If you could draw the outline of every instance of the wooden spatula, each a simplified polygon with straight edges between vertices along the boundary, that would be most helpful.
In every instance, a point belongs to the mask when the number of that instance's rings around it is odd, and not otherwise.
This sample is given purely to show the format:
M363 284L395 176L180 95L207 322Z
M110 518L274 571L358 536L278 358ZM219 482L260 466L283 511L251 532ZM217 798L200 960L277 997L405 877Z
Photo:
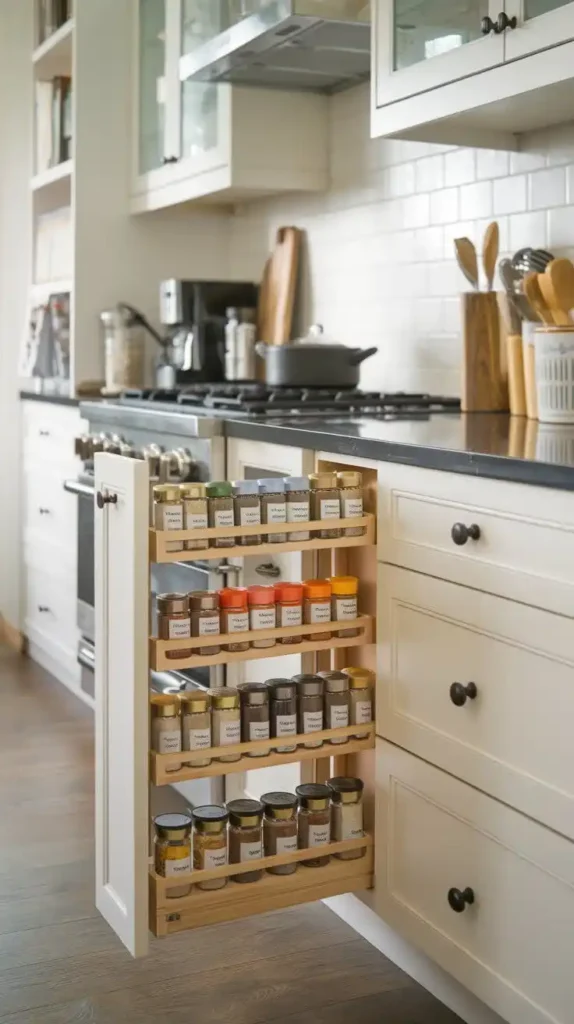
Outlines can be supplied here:
M552 311L547 304L546 300L542 293L539 281L539 275L535 272L531 272L523 278L523 290L531 306L545 324L550 325L556 325Z
M496 267L499 251L499 226L497 222L492 222L486 230L484 238L483 249L483 263L487 284L487 290L492 291Z
M551 278L544 273L538 273L538 283L542 297L552 317L554 325L567 325L570 321L567 313L560 309L554 291Z
M471 284L475 290L478 290L478 265L476 249L474 245L470 239L463 237L454 240L456 256L459 267L467 280Z
M550 278L554 300L554 316L563 326L571 323L569 312L574 308L574 266L570 260L561 258L552 261L548 264L543 278Z

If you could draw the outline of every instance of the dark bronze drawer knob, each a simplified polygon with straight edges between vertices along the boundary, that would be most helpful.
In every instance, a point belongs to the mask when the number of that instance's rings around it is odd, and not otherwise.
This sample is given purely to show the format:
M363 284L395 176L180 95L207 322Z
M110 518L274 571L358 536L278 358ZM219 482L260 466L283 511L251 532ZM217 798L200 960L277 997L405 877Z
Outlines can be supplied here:
M493 21L490 16L485 16L481 22L481 33L486 36L493 32L498 35L508 29L515 29L517 26L517 16L510 18L504 11L499 14L497 20Z
M113 494L105 493L98 491L96 497L97 505L99 509L103 509L106 504L113 504L117 503L118 499L117 494Z
M474 700L477 696L478 691L475 682L470 682L465 685L459 682L453 682L450 687L450 700L458 707L462 707L468 699Z
M467 886L463 891L456 888L449 889L447 898L449 905L454 912L461 913L469 906L475 902L475 898L473 889Z
M481 534L480 527L476 524L471 524L469 527L462 523L455 523L452 527L451 532L451 536L454 543L459 546L465 545L469 539L478 540Z

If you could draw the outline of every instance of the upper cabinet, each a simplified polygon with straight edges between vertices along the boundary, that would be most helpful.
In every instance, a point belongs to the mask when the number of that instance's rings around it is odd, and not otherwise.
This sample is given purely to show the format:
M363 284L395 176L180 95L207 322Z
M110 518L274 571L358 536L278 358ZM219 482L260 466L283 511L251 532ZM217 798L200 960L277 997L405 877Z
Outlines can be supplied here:
M517 148L517 134L571 119L574 85L574 0L374 0L372 108L372 135L404 137L439 142Z

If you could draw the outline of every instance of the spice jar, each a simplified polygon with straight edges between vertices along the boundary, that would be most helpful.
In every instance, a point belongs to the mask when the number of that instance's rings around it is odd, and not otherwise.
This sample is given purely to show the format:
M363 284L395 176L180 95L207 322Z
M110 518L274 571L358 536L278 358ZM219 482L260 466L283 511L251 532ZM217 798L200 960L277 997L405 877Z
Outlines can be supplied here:
M183 691L180 697L182 713L182 746L184 751L199 751L208 749L212 746L211 733L210 694L200 690ZM190 767L205 767L211 764L211 758L199 756L183 763Z
M250 630L274 629L276 625L275 590L274 586L262 586L256 585L248 588L249 626ZM258 640L252 640L251 647L259 649L275 646L277 642L275 636Z
M261 498L261 520L262 524L278 523L283 524L287 522L285 486L282 478L259 479L259 490ZM283 543L286 539L286 533L271 534L266 535L266 543Z
M251 742L268 739L270 734L269 709L269 692L265 683L252 682L238 685L241 708L241 742ZM251 757L264 757L270 754L272 748L264 748L247 755Z
M212 742L214 747L222 747L241 743L241 727L240 700L238 691L232 688L222 687L210 689L212 716ZM220 755L216 760L220 762L234 762L240 759L241 753Z
M328 786L316 783L309 783L296 786L299 807L298 818L298 849L305 849L326 846L330 844L330 822L331 818L330 805L331 792ZM329 863L330 858L328 855L301 862L308 867L324 866Z
M327 580L308 580L303 583L304 604L303 609L304 621L307 625L331 621L331 583ZM332 635L331 631L313 633L313 640L329 640Z
M297 686L298 704L298 730L299 734L316 732L324 730L324 681L319 675L307 674L302 674L292 677ZM304 748L311 749L322 747L323 739L319 739L303 743Z
M178 485L159 484L153 487L154 515L154 528L162 531L183 531L183 503ZM184 549L184 540L166 541L165 550L169 552L174 551L180 551Z
M211 482L206 485L206 492L208 499L208 518L210 528L216 528L232 527L235 525L233 491L232 484L225 481ZM231 532L229 536L223 536L212 539L212 545L217 548L235 546L235 538Z
M188 815L176 813L168 813L154 817L153 822L155 831L154 844L154 866L157 874L165 878L170 878L191 874L191 838L192 820ZM192 885L188 884L166 890L167 898L177 898L187 896L191 891Z
M350 576L331 577L332 597L332 621L340 621L356 619L358 615L358 578ZM358 628L338 630L334 635L338 637L352 637L357 636L359 632Z
M342 671L325 671L318 674L323 678L325 686L325 694L324 699L326 728L333 729L347 727L349 723L349 677ZM339 738L332 738L328 741L332 744L342 744L348 742L348 736Z
M312 519L319 521L341 518L340 499L340 494L337 482L337 474L333 472L324 472L310 476ZM335 539L341 536L341 529L332 528L319 531L318 536L322 538Z
M271 738L280 738L297 735L297 691L295 682L281 678L269 679L266 684L269 692L270 704ZM273 747L276 752L294 752L297 748L297 744L288 744Z
M261 860L263 854L262 831L263 804L259 800L245 799L238 799L228 802L227 807L229 814L229 864ZM241 883L248 883L260 880L264 874L262 869L231 876L234 881Z
M303 586L299 583L284 582L275 585L275 591L277 606L277 627L298 626L302 624L303 602ZM302 635L279 637L277 643L289 645L302 643Z
M179 593L159 594L156 601L158 614L158 635L160 639L165 640L186 639L191 637L191 621L189 607L189 599L187 594ZM166 651L166 657L175 660L190 657L194 651L187 649Z
M292 794L284 792L272 792L262 795L261 802L264 808L263 833L264 857L297 852L297 820L296 816L297 798ZM274 866L267 869L268 873L278 875L291 875L297 870L297 862L287 864Z
M194 870L206 870L225 866L227 862L227 829L228 813L225 808L217 805L206 805L195 808L192 812L194 829L193 840L193 864ZM226 886L228 881L228 877L224 877L196 883L198 888L204 890L211 890L220 889Z
M168 754L180 752L182 748L182 736L180 707L177 694L152 694L150 701L151 705L151 749L160 754ZM165 771L173 772L179 770L182 766L181 762L170 765Z
M337 483L340 490L341 518L359 518L363 516L363 482L361 473L353 471L342 471L337 474ZM343 529L344 536L360 536L365 534L365 527L347 527Z
M201 483L186 483L180 485L180 493L183 503L183 515L184 529L189 531L206 529L208 525L208 503L205 484ZM184 550L203 550L208 548L210 542L206 539L199 540L186 540L183 544Z
M192 591L189 595L189 599L191 619L191 636L196 637L203 636L207 637L221 634L219 603L219 596L218 592L202 591ZM217 655L221 650L221 645L209 645L195 649L195 653L204 656Z
M336 777L328 780L328 786L331 792L331 834L332 842L340 842L364 837L363 816L363 781L357 778ZM338 859L348 860L359 859L365 855L366 848L359 849L335 854Z
M286 522L291 523L308 523L311 517L310 504L310 486L308 477L287 477L284 481L286 496ZM309 531L299 531L287 534L286 540L296 542L309 540L311 535Z
M224 588L219 593L221 612L221 628L223 634L236 633L245 633L249 631L249 618L246 588ZM232 642L224 646L224 650L232 652L244 651L249 649L250 643L245 641Z
M375 677L373 672L361 667L350 667L343 670L349 678L350 692L350 725L370 723L373 721L373 690ZM362 739L367 737L368 733L358 732L353 738Z
M235 526L252 526L261 524L261 504L259 494L259 484L257 480L244 480L233 483ZM262 543L262 535L253 535L237 537L237 544L245 546L254 546Z

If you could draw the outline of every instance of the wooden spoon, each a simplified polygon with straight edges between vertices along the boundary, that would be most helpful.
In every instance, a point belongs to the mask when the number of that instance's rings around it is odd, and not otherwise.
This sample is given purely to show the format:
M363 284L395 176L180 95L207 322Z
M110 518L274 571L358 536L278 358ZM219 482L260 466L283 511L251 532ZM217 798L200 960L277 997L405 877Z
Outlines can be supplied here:
M554 290L550 276L543 273L538 273L538 283L544 301L552 316L554 324L562 326L566 325L570 322L568 314L560 309Z
M487 289L489 292L493 290L493 284L499 251L499 226L497 222L492 222L486 230L483 245L483 264L487 282Z
M530 304L543 322L547 325L555 325L555 322L552 311L548 306L540 288L539 275L534 271L525 276L523 280L523 290Z
M463 237L454 240L456 255L459 267L467 280L472 285L475 290L478 290L478 265L476 249L474 245L470 239Z
M560 314L561 318L559 322L565 325L571 323L569 311L574 308L574 266L570 260L562 258L554 260L549 263L543 276L550 279L554 298L555 315Z

